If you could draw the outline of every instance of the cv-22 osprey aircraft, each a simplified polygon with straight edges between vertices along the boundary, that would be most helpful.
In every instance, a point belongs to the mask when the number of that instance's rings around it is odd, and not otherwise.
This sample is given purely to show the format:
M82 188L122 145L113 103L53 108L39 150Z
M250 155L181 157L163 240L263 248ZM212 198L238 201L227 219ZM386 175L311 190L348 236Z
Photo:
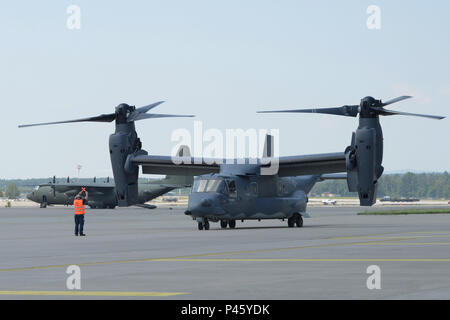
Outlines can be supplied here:
M196 176L186 213L198 222L198 229L209 229L209 221L221 222L221 228L235 228L236 220L261 219L288 219L288 225L301 227L303 223L302 215L306 215L307 193L310 187L324 174L345 173L349 190L358 193L361 206L372 206L376 200L377 181L382 174L383 139L379 116L398 115L408 115L440 119L445 117L400 112L384 109L387 105L410 98L410 96L402 96L385 102L369 97L362 98L359 105L348 105L336 108L284 110L271 112L312 112L355 117L359 116L359 126L352 135L351 144L342 152L282 157L270 160L273 156L273 145L270 138L266 141L265 155L268 159L260 159L255 163L247 160L243 162L236 159L231 163L223 159L197 159L180 155L174 157L150 155L144 150L136 132L134 122L141 119L166 117L171 115L146 114L150 110L162 102L139 108L124 103L116 107L115 113L74 120L19 126L20 127L87 121L100 122L111 122L115 120L116 132L110 135L109 148L119 207L134 205L138 200L138 178L140 165L144 174L162 174ZM275 160L278 170L269 170Z

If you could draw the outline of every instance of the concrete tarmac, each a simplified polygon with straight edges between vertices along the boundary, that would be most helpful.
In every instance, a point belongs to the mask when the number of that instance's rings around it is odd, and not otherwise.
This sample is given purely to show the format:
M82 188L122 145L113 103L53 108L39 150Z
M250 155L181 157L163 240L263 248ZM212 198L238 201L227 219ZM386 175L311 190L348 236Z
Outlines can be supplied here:
M312 218L304 219L304 228L288 228L286 221L274 220L237 222L237 228L222 230L218 223L211 223L210 231L198 231L196 222L183 214L185 208L149 210L138 208L118 208L114 210L87 210L85 230L87 237L74 237L73 232L73 209L64 207L38 208L0 208L0 299L420 299L450 299L450 215L356 216L366 208L322 206L308 208ZM81 270L81 290L67 290L66 283L69 276L66 272L68 265L78 265ZM372 265L379 266L381 273L381 289L369 290L366 283L369 276L366 269ZM385 206L371 210L389 209Z

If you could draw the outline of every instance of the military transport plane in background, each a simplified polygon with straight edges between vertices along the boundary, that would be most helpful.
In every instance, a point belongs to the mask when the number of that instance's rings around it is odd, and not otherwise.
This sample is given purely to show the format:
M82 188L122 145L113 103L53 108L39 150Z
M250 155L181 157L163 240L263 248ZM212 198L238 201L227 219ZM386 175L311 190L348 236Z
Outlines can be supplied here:
M248 159L196 159L184 156L152 156L142 149L142 144L137 135L134 122L141 119L165 117L169 115L146 114L150 110L162 102L139 108L124 103L117 106L114 113L74 120L19 126L20 127L77 122L115 122L115 133L110 135L109 144L110 155L119 206L130 206L138 203L138 178L140 165L144 174L162 174L196 176L186 213L198 222L198 229L209 229L209 221L220 222L222 227L234 228L236 220L259 219L288 219L288 226L303 226L302 215L306 217L307 193L315 182L324 174L335 173L346 173L347 183L350 191L357 192L362 206L372 206L376 200L377 181L382 175L383 136L378 116L401 115L409 115L440 119L445 117L400 112L384 109L387 105L410 98L410 96L402 96L385 102L369 97L362 98L359 105L348 105L336 108L293 110L284 110L275 112L312 112L355 117L359 116L359 126L352 135L351 144L342 152L282 157L278 158L273 157L273 139L268 137L263 157L255 162ZM272 172L270 169L275 162L278 169Z
M45 208L49 205L72 205L76 194L84 188L88 191L89 195L88 202L89 207L93 209L102 209L109 208L114 209L117 205L117 201L115 189L115 184L109 181L109 177L105 182L97 182L95 177L93 183L84 183L70 182L69 177L65 183L57 183L54 176L53 181L48 183L36 186L35 190L28 194L27 198L32 201L39 203L41 208ZM139 183L139 192L137 206L153 210L157 206L146 204L146 202L165 194L175 189L181 188L192 187L193 177L185 176L168 176L165 178L152 181L145 183Z

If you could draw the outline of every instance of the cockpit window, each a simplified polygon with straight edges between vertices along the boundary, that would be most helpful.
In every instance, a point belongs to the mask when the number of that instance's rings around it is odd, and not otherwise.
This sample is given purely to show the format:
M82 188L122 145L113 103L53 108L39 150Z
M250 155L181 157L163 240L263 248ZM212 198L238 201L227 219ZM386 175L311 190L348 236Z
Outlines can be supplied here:
M206 192L217 192L222 190L219 190L222 184L222 180L218 180L218 179L216 180L209 180L206 188Z
M232 197L236 197L237 195L236 184L234 180L229 180L228 182L228 186L229 196Z
M201 179L199 180L195 180L194 183L193 187L192 192L223 192L224 187L223 180L221 179Z
M208 180L195 180L194 182L192 191L195 192L204 192L205 189L207 184Z
M40 187L41 186L37 186L33 189L37 191Z

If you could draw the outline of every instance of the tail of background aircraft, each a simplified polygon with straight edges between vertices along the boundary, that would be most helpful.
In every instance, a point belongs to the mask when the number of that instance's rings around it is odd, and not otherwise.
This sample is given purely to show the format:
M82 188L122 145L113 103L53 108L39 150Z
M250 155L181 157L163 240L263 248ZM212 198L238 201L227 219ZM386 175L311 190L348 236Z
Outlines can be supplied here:
M178 188L188 187L192 186L193 180L193 176L185 176L167 175L166 178L161 181L160 184L169 185ZM178 148L177 156L182 157L190 157L191 155L189 147L186 145L181 145L179 149Z

